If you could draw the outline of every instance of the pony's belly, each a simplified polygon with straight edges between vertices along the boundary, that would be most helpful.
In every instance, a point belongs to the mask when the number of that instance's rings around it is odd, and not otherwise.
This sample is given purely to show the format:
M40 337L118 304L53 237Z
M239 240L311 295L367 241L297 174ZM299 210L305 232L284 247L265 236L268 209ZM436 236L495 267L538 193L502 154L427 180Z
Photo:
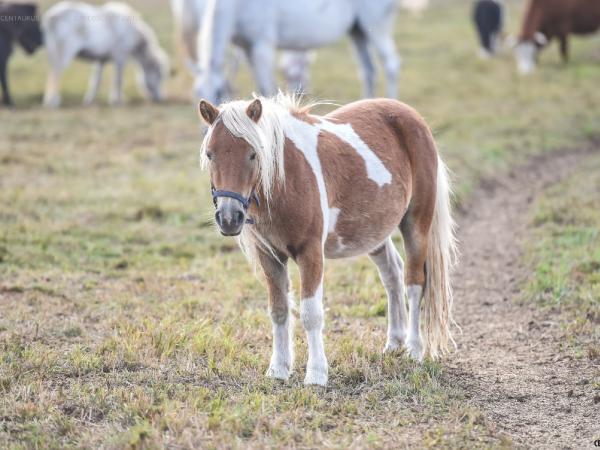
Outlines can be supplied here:
M358 239L344 238L334 233L330 233L327 238L325 244L325 257L328 259L336 259L360 256L368 253L372 251L380 245L394 230L381 230L381 232L371 236Z

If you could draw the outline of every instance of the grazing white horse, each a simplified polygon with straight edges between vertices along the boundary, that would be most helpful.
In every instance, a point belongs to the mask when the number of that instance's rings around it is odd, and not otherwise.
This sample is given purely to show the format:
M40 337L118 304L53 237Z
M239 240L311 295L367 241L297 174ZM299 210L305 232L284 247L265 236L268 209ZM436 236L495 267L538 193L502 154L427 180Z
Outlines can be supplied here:
M371 56L371 48L375 49L380 56L385 73L387 85L387 96L396 98L398 74L400 63L392 36L393 26L397 0L289 0L285 1L271 0L208 0L202 26L200 72L196 79L195 86L196 95L214 101L221 101L226 85L224 74L225 52L230 42L240 46L247 54L260 92L264 95L273 94L276 88L273 72L275 49L304 51L332 44L346 35L350 35L362 67L365 97L374 96L375 68Z
M194 76L199 74L198 61L199 63L198 48L202 19L206 6L207 0L171 0L171 7L175 24L176 40L183 50L185 65ZM295 52L290 51L282 53L279 64L279 68L287 83L289 91L300 92L306 90L309 84L309 67L312 59L307 52ZM245 56L238 50L232 53L228 61L228 76L234 78L240 63Z
M110 100L111 104L121 104L123 99L122 90L124 68L129 59L133 59L138 63L140 70L140 83L153 101L161 101L161 85L169 71L169 61L166 53L162 50L152 29L144 22L139 14L127 5L122 3L108 3L99 7L77 2L61 2L50 8L44 15L42 23L50 68L44 100L45 106L56 107L60 106L60 76L75 57L96 62L84 100L85 105L93 102L100 87L104 63L114 62L115 71Z

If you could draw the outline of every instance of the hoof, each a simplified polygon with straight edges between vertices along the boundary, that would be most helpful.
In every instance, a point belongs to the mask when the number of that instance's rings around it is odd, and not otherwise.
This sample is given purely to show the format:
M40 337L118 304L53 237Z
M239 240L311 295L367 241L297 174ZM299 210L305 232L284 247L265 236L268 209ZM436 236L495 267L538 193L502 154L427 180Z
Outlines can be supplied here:
M409 340L407 343L406 347L407 351L411 358L419 362L423 361L423 350L421 342L418 340Z
M266 376L270 378L286 381L289 379L291 372L288 368L282 365L271 365L267 371Z
M308 368L306 374L304 384L307 386L311 385L326 386L328 381L328 376L327 369Z
M401 351L403 345L404 339L396 338L388 338L388 339L384 348L383 353L395 353Z

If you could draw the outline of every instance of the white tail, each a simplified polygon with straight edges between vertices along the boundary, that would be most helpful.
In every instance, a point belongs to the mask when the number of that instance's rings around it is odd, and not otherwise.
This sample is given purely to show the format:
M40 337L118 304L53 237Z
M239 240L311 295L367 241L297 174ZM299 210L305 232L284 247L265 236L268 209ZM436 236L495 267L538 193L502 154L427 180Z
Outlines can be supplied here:
M451 191L447 169L442 160L438 156L436 205L433 220L429 234L429 242L426 259L426 278L423 305L422 328L425 353L434 359L448 352L449 343L455 344L451 334L450 327L453 322L451 311L453 298L450 280L451 270L457 259L457 244L454 232L455 224L451 214L451 206L450 201Z

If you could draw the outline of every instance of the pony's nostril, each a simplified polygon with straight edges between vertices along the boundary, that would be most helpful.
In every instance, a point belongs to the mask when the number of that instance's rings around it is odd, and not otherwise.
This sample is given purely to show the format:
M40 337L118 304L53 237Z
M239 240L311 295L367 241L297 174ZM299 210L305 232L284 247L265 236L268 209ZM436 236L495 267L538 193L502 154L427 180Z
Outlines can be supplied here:
M236 225L237 225L241 224L244 219L244 215L243 212L239 211L238 210L235 214L235 221Z
M215 220L218 225L221 225L222 223L222 218L220 210L215 213Z

